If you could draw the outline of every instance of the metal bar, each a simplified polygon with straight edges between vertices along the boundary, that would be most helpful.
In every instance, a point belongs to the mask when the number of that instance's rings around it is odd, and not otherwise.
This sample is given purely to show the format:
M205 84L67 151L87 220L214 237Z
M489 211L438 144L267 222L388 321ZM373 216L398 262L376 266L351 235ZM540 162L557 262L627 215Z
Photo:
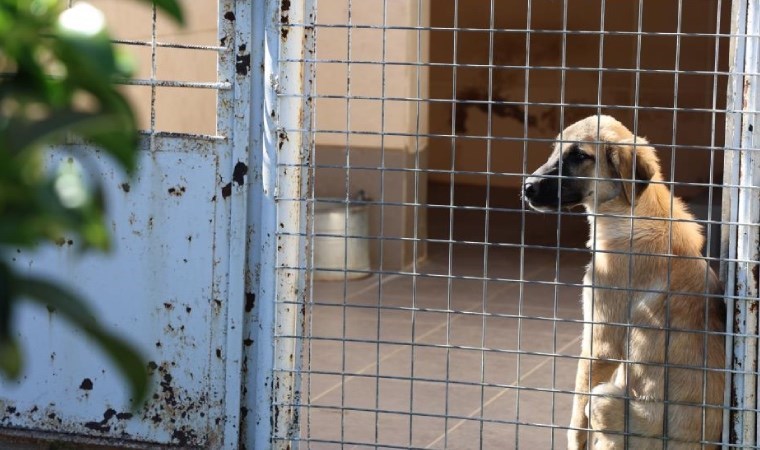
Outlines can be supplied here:
M294 407L277 407L278 404L287 405L300 403L300 379L301 339L277 339L278 334L301 335L304 325L304 311L285 302L294 299L304 300L305 292L305 278L303 272L288 267L304 267L306 262L305 239L279 234L285 232L304 234L306 229L305 203L278 201L279 196L305 198L309 181L305 170L295 168L279 171L278 164L307 164L312 144L309 131L310 113L303 99L279 97L281 91L311 92L311 84L308 64L281 64L283 58L304 60L313 49L313 28L290 28L289 23L304 23L307 18L313 17L314 5L313 1L293 2L268 0L266 4L264 77L266 84L265 96L264 169L263 174L268 214L261 238L269 241L267 251L269 260L262 259L262 271L267 270L267 291L260 297L259 303L273 303L273 328L263 332L274 332L273 362L264 364L279 370L271 374L270 396L271 435L263 436L266 426L259 427L254 444L258 448L291 448L290 441L298 438L299 429L298 410ZM306 128L305 132L287 132L288 127Z
M731 188L724 197L724 206L729 206L728 219L757 223L757 206L752 204L752 191L743 187L753 185L753 167L748 165L754 152L743 150L753 148L754 134L754 115L740 114L727 116L726 137L733 147L739 147L739 151L726 151L726 177L740 182L738 189ZM739 410L731 416L730 440L745 445L756 445L756 415L752 409L756 404L756 377L745 374L735 374L731 381L732 402ZM738 303L729 299L728 305L735 315L728 325L732 336L732 367L741 367L746 370L757 367L757 340L746 337L757 333L757 308L744 301ZM723 254L728 253L728 258L757 258L757 248L751 249L753 227L737 226L724 227L722 240ZM728 104L737 110L754 109L758 98L755 78L735 76L730 80ZM727 263L721 270L726 276L726 297L747 298L750 264ZM758 67L758 44L751 39L740 39L732 43L732 68ZM756 1L735 1L732 13L732 28L752 30L760 25L757 20L758 8Z
M486 191L484 208L483 251L482 265L484 279L488 277L489 267L488 261L489 251L489 237L491 194L491 176L487 175L485 181ZM484 280L481 285L481 309L484 314L481 320L480 340L482 348L486 346L487 321L485 314L488 309L488 283ZM480 449L484 449L484 410L487 403L485 397L485 387L480 388L480 406L475 412L479 417L479 443ZM488 68L488 77L487 100L492 100L494 96L494 78L493 69ZM489 31L488 36L488 58L489 66L494 64L494 34ZM493 117L492 104L487 106L487 115L486 134L489 136L493 134ZM493 29L495 21L495 0L490 0L488 13L489 29ZM480 382L485 383L486 363L486 352L480 352ZM486 141L486 171L490 172L492 161L492 141Z
M727 222L737 222L737 193L736 188L725 186L722 195L722 220L728 223L721 224L721 253L720 274L725 283L727 310L726 367L734 367L734 348L741 343L732 335L741 327L738 322L740 305L736 304L732 297L735 290L735 264L729 261L736 257L736 226ZM724 183L733 183L739 179L739 161L734 150L740 146L741 126L741 100L743 89L743 76L738 74L744 72L745 38L731 38L729 53L729 72L738 72L729 77L726 108L733 110L725 116L725 145L731 148L724 151ZM743 0L736 0L732 2L731 23L732 34L746 30L747 1ZM723 445L735 440L737 426L741 428L739 415L731 412L727 407L723 415ZM730 405L737 404L734 393L742 380L733 375L726 378L724 394L724 404Z
M307 59L306 62L325 64L346 64L350 62L353 64L370 66L375 65L382 65L408 67L453 67L452 63L428 62L388 61L383 63L378 61L370 60L350 60L331 58L329 59ZM613 67L605 67L603 70L610 73L630 73L653 74L669 74L673 75L676 71L672 69L619 68ZM457 67L468 68L524 70L529 69L526 65L495 64L461 63ZM565 68L565 72L597 72L599 69L592 66L572 66ZM701 70L683 70L678 73L690 75L700 75L711 76L715 74L711 71ZM551 65L537 65L529 68L532 69L547 71L562 71L562 67ZM732 74L724 71L718 71L717 75L727 76ZM288 60L282 62L300 62L296 60ZM747 73L744 75L750 75L754 73Z
M352 173L350 169L351 165L351 112L352 100L348 98L345 101L345 129L350 132L345 135L344 143L345 165L349 169L345 170L343 192L345 199L345 211L343 227L344 233L343 239L344 247L342 267L348 268L348 241L347 237L349 226L349 206L351 198L350 186ZM346 408L346 380L345 375L347 364L347 334L348 322L346 303L348 299L348 272L344 271L342 279L342 295L343 307L341 311L341 370L340 399L341 410ZM347 59L345 65L346 73L345 90L349 98L352 92L352 60L353 29L349 27L346 34L346 45L345 52ZM346 415L344 411L340 413L340 437L341 441L345 440L345 428ZM346 0L346 19L348 24L352 24L352 0Z
M617 30L597 30L569 29L565 30L559 29L530 29L531 34L568 35L585 35L598 36L603 34L609 36L651 36L674 37L680 36L685 37L717 37L722 38L745 37L758 37L760 34L750 33L717 33L654 31L647 31L639 30L635 31ZM422 27L399 25L391 25L385 28L389 30L413 31L420 30L431 31L476 32L492 31L497 34L501 33L522 34L527 30L520 28L498 28L458 27L430 26ZM315 28L332 28L379 29L379 25L365 24L325 23L314 23ZM290 26L308 26L304 24L293 24Z
M447 278L446 295L447 309L452 310L453 269L454 257L453 248L455 200L455 180L454 173L456 169L457 147L457 139L452 137L450 143L450 164L451 172L449 176L449 203L447 257ZM455 100L457 96L457 71L459 36L458 31L454 31L452 37L453 53L452 58L453 66L451 99ZM444 448L448 448L450 399L449 382L446 386L444 412L444 425L443 442ZM457 101L451 101L451 119L450 128L452 136L456 136ZM452 323L451 314L446 314L446 344L450 345L452 341ZM445 379L449 381L451 374L451 351L447 347L445 366ZM459 0L454 0L454 15L453 20L455 29L459 22L459 11L460 5Z
M251 185L252 192L248 218L254 226L249 246L250 254L248 277L248 290L255 297L253 309L248 328L248 335L254 344L251 359L252 374L246 403L250 409L251 418L246 422L245 443L255 449L271 447L275 420L273 406L273 370L275 366L275 307L277 291L276 250L276 231L277 205L275 197L277 174L277 151L278 135L277 124L280 39L278 26L279 8L275 0L257 0L254 9L253 21L254 39L257 45L252 57L261 52L262 75L258 75L259 70L254 70L252 75L260 84L262 91L254 90L254 112L252 116L261 118L261 135L253 134L252 144L257 144L257 149L251 154L252 179L257 181Z
M168 48L192 50L203 50L221 52L229 52L231 47L221 46L197 45L193 44L171 43L157 41L155 44L149 41L122 39L114 39L110 41L115 44L134 46L146 46L150 47L154 45L159 48Z
M385 279L379 273L377 285L377 304L375 320L377 321L376 333L375 356L375 407L378 411L381 407L380 398L381 356L381 347L380 342L382 335L383 288ZM381 67L381 83L380 128L382 134L386 129L386 103L385 98L387 94L387 73L386 66ZM380 140L380 201L385 202L385 174L384 170L386 165L385 138L381 135ZM382 11L383 22L381 58L384 62L387 58L387 33L386 28L388 24L388 0L382 0L383 4ZM384 241L380 240L378 247L378 271L383 272L385 259ZM379 235L381 239L385 236L385 206L381 204L379 218ZM380 442L380 415L377 411L374 415L374 443ZM448 395L444 402L448 403Z
M740 168L738 198L738 220L748 223L760 223L760 198L757 192L742 188L746 186L760 186L760 159L755 152L743 150L757 147L760 142L760 129L755 130L759 124L756 115L742 115L741 130L741 150L738 155ZM736 295L749 299L741 304L739 320L743 322L741 332L746 335L756 335L758 331L757 275L752 270L757 267L757 262L736 264ZM757 445L757 413L751 410L757 407L757 390L758 386L756 373L745 373L742 377L741 405L743 410L741 414L741 434L736 430L745 445ZM737 258L753 261L760 259L759 237L757 227L739 226L737 230ZM758 341L756 337L739 339L744 349L735 347L735 357L745 371L756 372L758 365ZM760 89L757 77L748 76L744 78L742 108L757 108L760 103ZM745 44L745 67L760 68L760 44L756 38L748 38ZM750 0L747 4L747 30L760 30L760 1Z
M248 214L247 269L245 274L246 288L246 299L244 331L245 338L243 406L245 412L241 426L241 444L253 449L267 448L271 445L272 417L271 392L274 356L275 241L271 238L276 232L274 195L276 172L276 127L273 115L276 102L276 95L269 81L273 79L276 67L279 39L266 32L268 12L265 0L254 0L251 5L251 17L250 21L252 33L251 56L251 122L250 133Z
M151 63L150 82L155 83L157 75L157 51L156 47L157 21L157 9L155 4L152 4L151 43ZM157 94L156 85L150 85L150 126L149 130L150 142L150 152L154 151L155 147L156 119L157 121L156 104Z
M711 258L713 253L712 244L714 238L713 227L707 225L706 230L706 258ZM715 10L715 33L720 32L721 28L723 4L722 0L718 0ZM707 220L711 221L713 217L714 190L712 186L708 188L708 202ZM715 151L711 149L709 164L709 184L713 184L715 176ZM717 71L719 67L720 53L720 41L716 37L714 47L713 70ZM716 140L717 119L715 113L712 113L711 120L710 145L714 147ZM714 299L704 298L704 332L708 331L710 303ZM712 108L716 108L718 96L718 78L716 74L713 78L712 91ZM707 380L707 372L703 370L702 383L702 403L707 404L708 387ZM708 367L708 334L705 333L703 339L703 367ZM705 275L703 281L705 287L703 294L707 293L712 269L708 261L705 265ZM724 413L731 397L726 395L725 385L730 384L726 380L731 377L724 373L724 396L722 404ZM704 440L707 423L707 412L705 407L702 411L701 425L702 429L702 437ZM726 439L722 429L721 443L725 443ZM725 413L721 416L724 421L728 420Z
M229 82L193 82L169 80L145 79L123 79L114 81L118 84L126 85L158 87L187 88L205 89L228 90L232 90L232 84Z
M245 277L247 249L248 167L249 161L249 141L251 126L251 80L250 73L251 31L252 20L250 7L247 2L232 0L219 1L218 26L219 39L228 42L235 52L220 52L217 78L231 86L230 90L220 92L217 99L219 114L217 120L217 133L228 137L229 147L225 149L227 154L224 159L230 164L221 171L230 183L229 208L229 267L227 275L228 291L226 315L226 342L224 355L225 373L225 418L223 432L223 447L231 450L240 447L240 438L242 394L244 313L246 294ZM231 13L237 18L234 22L227 19ZM247 68L244 61L250 61Z

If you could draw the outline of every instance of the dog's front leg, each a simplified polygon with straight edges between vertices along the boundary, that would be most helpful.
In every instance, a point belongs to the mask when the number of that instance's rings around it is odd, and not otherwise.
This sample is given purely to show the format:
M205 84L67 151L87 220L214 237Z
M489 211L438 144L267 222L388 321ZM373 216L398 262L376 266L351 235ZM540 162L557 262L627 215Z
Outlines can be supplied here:
M591 362L588 355L583 352L579 361L576 375L575 390L572 413L568 435L568 450L579 450L585 448L588 434L584 429L588 428L588 418L585 412L588 396L580 393L588 392L590 370Z
M588 437L588 431L589 423L586 411L589 398L587 394L593 387L609 380L619 364L593 358L588 351L584 348L581 355L576 376L575 391L572 414L568 434L568 449L573 450L582 449L586 448L586 444Z

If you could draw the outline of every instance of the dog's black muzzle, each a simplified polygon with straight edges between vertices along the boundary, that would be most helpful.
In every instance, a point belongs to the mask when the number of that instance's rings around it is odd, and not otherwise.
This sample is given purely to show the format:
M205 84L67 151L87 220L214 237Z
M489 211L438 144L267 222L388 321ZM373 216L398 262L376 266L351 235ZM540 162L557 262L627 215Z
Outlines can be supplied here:
M571 178L563 177L559 177L560 172L556 163L552 165L544 165L527 178L523 186L523 195L525 199L533 209L547 211L558 210L564 207L570 207L580 204L583 198L582 187L578 181Z

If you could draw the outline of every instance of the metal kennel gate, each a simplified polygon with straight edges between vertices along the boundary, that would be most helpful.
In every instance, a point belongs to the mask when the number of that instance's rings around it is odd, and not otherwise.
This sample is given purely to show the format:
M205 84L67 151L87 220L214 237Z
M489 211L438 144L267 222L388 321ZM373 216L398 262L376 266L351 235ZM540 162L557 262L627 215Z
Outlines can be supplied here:
M248 197L245 187L251 150L251 96L252 74L252 4L243 1L222 0L184 7L189 22L197 21L201 9L209 23L208 36L193 42L181 34L167 37L168 20L148 2L98 2L112 30L127 24L127 37L117 35L116 46L134 51L142 72L125 84L138 116L145 118L135 177L128 178L93 146L74 142L54 148L48 160L52 167L72 157L79 159L87 176L102 181L114 251L108 255L80 254L75 238L31 252L19 250L10 256L20 269L51 277L78 291L91 304L103 326L127 338L144 355L152 378L150 400L132 410L122 377L106 357L78 331L68 326L54 311L24 305L15 317L26 364L21 380L0 382L0 447L5 448L102 448L239 448L244 373L243 348ZM187 111L208 113L207 129L174 129L172 119L187 116ZM183 62L183 73L172 73L166 67L177 57ZM181 109L163 109L178 91L181 95ZM203 66L210 73L203 78L192 80L190 69Z
M712 1L700 6L698 21L691 2L584 2L584 11L595 20L592 26L579 26L576 2L520 1L506 7L522 24L503 25L504 1L446 1L318 2L292 0L266 3L265 29L262 182L254 208L267 218L253 234L252 254L258 289L254 327L274 330L273 341L260 333L248 361L256 360L255 401L248 400L248 432L257 449L272 443L278 448L457 448L563 447L571 387L578 350L579 318L566 308L565 294L577 299L582 273L571 269L589 260L581 246L563 245L561 231L577 226L578 213L560 214L551 225L553 243L533 243L535 222L523 203L508 205L496 188L508 176L520 181L537 167L534 144L548 148L557 133L579 116L602 112L625 116L632 131L642 136L664 126L664 138L649 138L662 153L666 185L686 196L707 233L706 261L720 267L728 307L727 362L723 442L727 447L757 447L758 242L760 170L756 146L757 90L760 0ZM363 245L371 246L372 268L351 265L348 254ZM459 235L460 215L476 214L480 238ZM316 229L322 214L336 214L345 225L339 232ZM367 208L371 228L362 235L352 230L352 214ZM502 146L509 144L519 165L500 169ZM342 262L322 260L326 243L344 254ZM701 138L685 138L691 123L706 124ZM533 292L550 299L544 309L532 310ZM583 47L592 60L581 63L573 49ZM495 237L501 228L516 228L516 237ZM506 328L516 332L500 346L498 333ZM702 166L705 173L683 175L683 167ZM442 147L449 156L443 165L434 166ZM476 270L458 267L460 261L477 261ZM583 85L593 85L587 98L575 92ZM658 67L655 47L668 49ZM550 255L538 265L531 258L542 251ZM627 66L615 58L630 54ZM460 200L473 190L475 200ZM516 263L502 266L502 256ZM446 186L434 194L435 182ZM442 126L436 117L449 117Z

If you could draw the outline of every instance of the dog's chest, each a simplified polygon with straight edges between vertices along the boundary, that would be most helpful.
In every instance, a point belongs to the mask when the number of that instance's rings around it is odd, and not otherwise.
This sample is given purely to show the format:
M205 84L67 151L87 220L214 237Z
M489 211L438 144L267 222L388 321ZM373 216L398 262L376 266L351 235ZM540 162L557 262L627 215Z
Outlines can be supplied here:
M665 296L665 286L658 283L656 279L643 280L638 277L633 276L630 283L627 276L623 277L617 271L613 273L595 270L589 267L584 277L583 300L583 307L585 320L597 322L614 322L618 323L645 322L651 322L652 318L659 315L659 311L663 308Z

